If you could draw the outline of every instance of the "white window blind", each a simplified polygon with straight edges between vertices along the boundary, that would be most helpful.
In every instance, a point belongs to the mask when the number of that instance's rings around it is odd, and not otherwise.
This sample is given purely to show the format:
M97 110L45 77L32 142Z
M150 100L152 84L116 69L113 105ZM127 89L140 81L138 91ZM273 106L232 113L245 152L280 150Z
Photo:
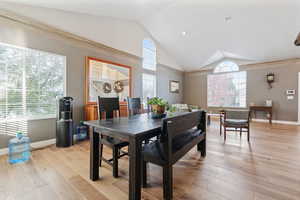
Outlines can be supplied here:
M143 68L149 70L155 71L156 69L156 49L155 45L152 41L148 39L144 39L143 42Z
M24 48L14 46L6 44L0 43L0 134L14 134L20 131L26 133L27 131L27 118L42 118L55 116L56 110L56 96L64 96L64 88L66 57L50 53Z
M143 85L143 102L146 107L147 102L147 98L151 98L156 96L156 76L149 74L143 73L142 77Z
M207 97L208 107L246 107L246 87L247 73L244 71L240 72L236 72L219 74L214 74L208 75L207 80Z

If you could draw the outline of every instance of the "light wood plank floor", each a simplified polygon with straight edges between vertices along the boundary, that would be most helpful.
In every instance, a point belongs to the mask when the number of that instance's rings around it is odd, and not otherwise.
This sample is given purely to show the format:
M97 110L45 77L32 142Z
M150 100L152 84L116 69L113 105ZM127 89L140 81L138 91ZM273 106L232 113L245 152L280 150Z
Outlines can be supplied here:
M213 122L208 128L207 157L200 160L200 154L194 149L174 166L174 199L193 200L223 200L227 199L242 200L267 200L274 199L289 200L300 199L300 128L296 126L256 123L252 124L251 144L247 143L246 134L241 139L238 133L230 133L225 144L219 133L219 127L217 122ZM0 200L20 200L60 200L78 199L121 200L127 199L128 175L128 158L122 158L120 162L120 178L116 179L112 177L111 168L105 163L101 170L101 180L95 182L89 181L89 142L84 142L67 149L58 149L53 146L33 152L31 161L25 164L8 165L6 156L0 157ZM162 173L159 167L150 164L149 175L149 188L143 190L142 195L145 200L155 200L162 199ZM105 149L105 157L110 156L110 150Z

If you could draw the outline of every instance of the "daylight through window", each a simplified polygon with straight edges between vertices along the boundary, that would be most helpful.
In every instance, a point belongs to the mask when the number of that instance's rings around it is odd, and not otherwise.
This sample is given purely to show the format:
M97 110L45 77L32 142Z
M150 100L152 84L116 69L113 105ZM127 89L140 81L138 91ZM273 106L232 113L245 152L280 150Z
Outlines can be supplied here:
M25 48L21 48L1 43L0 44L0 125L1 123L0 132L8 133L16 131L11 129L16 123L29 118L37 118L54 117L56 112L56 97L64 95L64 79L66 61L66 57L45 52ZM22 129L22 122L20 126L14 126L18 129Z
M214 74L208 75L207 80L207 97L208 107L246 107L246 86L247 74L245 71L237 72L229 72L232 71L238 71L238 67L236 64L227 66L226 63L221 63L216 69ZM227 72L225 73L215 73L218 72ZM224 66L224 69L223 69L219 66Z

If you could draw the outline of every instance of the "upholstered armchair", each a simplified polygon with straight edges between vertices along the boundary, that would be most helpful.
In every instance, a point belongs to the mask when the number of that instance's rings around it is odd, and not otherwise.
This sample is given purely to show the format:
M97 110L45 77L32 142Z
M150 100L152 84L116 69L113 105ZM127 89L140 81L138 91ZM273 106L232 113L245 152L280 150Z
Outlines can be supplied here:
M249 142L250 138L250 111L248 110L225 110L224 113L223 125L224 129L224 141L226 141L226 132L229 131L235 131L239 130L240 134L240 136L242 136L242 132L247 132L247 137Z

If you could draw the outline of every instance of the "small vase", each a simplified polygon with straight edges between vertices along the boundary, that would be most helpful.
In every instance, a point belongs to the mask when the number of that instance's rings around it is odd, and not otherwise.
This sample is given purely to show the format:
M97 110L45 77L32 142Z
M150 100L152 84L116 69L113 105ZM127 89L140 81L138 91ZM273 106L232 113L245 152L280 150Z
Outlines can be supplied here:
M150 105L152 106L152 118L163 118L165 115L165 106L154 105Z

